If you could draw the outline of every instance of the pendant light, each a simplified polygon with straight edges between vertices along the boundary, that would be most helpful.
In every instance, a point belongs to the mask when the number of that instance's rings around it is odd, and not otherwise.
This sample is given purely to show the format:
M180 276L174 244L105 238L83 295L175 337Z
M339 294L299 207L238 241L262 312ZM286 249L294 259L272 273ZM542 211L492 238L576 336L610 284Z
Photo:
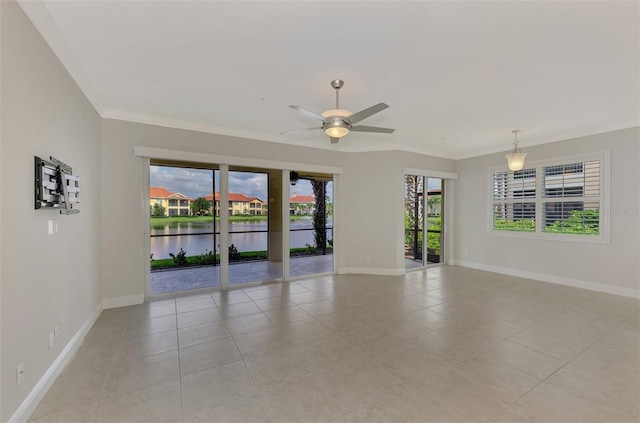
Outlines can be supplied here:
M512 171L518 171L523 169L525 162L526 153L522 153L518 147L518 132L520 132L520 128L512 131L515 135L514 145L514 149L512 153L505 156L508 162L508 168Z

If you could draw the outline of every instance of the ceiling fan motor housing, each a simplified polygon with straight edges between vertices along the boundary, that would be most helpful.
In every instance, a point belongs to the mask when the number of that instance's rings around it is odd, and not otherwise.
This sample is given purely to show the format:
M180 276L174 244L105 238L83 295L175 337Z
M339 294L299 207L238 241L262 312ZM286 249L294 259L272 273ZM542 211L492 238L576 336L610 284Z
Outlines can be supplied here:
M324 121L322 128L325 133L332 138L340 138L345 136L349 134L351 128L351 124L343 118L338 117L334 118L329 118Z

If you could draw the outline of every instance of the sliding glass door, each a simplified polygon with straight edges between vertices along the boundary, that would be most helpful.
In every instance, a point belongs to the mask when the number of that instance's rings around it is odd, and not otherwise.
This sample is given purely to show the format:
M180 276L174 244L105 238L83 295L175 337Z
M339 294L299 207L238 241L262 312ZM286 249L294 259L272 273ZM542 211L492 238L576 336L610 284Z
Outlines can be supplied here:
M290 262L290 277L299 277L314 274L329 273L333 271L333 179L332 175L292 172L290 179L289 218Z
M283 280L285 276L285 262L289 270L288 277L294 277L333 272L333 177L329 174L310 173L287 179L288 172L283 170L221 165L206 165L193 163L151 160L149 168L149 233L150 275L147 293L152 296L199 289Z
M405 266L406 270L426 267L427 263L436 264L444 262L444 255L443 216L444 180L439 178L432 178L419 175L405 175L404 196L404 248Z
M150 217L150 285L149 294L154 295L201 288L220 286L219 226L213 205L213 199L219 179L219 170L180 166L174 166L152 163L150 167L149 209Z

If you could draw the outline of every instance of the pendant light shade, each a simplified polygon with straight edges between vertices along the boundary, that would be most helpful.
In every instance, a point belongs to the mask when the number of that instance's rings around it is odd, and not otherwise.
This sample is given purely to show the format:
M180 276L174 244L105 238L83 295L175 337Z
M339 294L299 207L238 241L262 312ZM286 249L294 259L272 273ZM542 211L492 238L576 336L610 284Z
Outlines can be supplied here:
M512 153L505 156L507 159L508 164L508 168L512 171L518 171L524 168L526 153L522 153L518 147L518 142L517 135L520 130L519 129L511 131L515 134L514 149Z

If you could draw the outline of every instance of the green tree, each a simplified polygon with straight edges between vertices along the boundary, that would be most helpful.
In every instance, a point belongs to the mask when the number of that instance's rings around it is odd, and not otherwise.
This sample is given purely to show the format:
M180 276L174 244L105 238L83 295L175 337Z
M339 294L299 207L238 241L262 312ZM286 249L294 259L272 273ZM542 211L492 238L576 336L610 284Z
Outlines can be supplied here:
M315 180L311 182L315 198L315 209L313 215L314 241L317 249L321 249L325 255L326 253L327 242L326 231L326 222L327 218L326 203L326 196L325 198L327 181L317 181Z
M161 204L157 203L155 203L151 208L151 216L154 217L164 217L166 212L166 210Z
M329 216L333 216L333 205L329 196L326 196L326 205L327 215Z
M210 211L211 207L211 203L203 197L197 197L191 204L191 210L193 215L201 216L206 214Z
M413 255L420 254L422 250L422 243L420 239L421 229L423 226L423 213L420 213L420 207L419 203L421 194L420 192L424 179L422 176L410 175L405 175L405 212L404 216L405 232L405 248L410 249Z
M599 209L594 210L587 210L581 211L575 209L567 219L555 222L544 229L545 232L556 233L581 234L592 235L599 235Z
M434 216L439 215L440 211L441 195L429 195L427 198L427 204L428 210L430 215Z

